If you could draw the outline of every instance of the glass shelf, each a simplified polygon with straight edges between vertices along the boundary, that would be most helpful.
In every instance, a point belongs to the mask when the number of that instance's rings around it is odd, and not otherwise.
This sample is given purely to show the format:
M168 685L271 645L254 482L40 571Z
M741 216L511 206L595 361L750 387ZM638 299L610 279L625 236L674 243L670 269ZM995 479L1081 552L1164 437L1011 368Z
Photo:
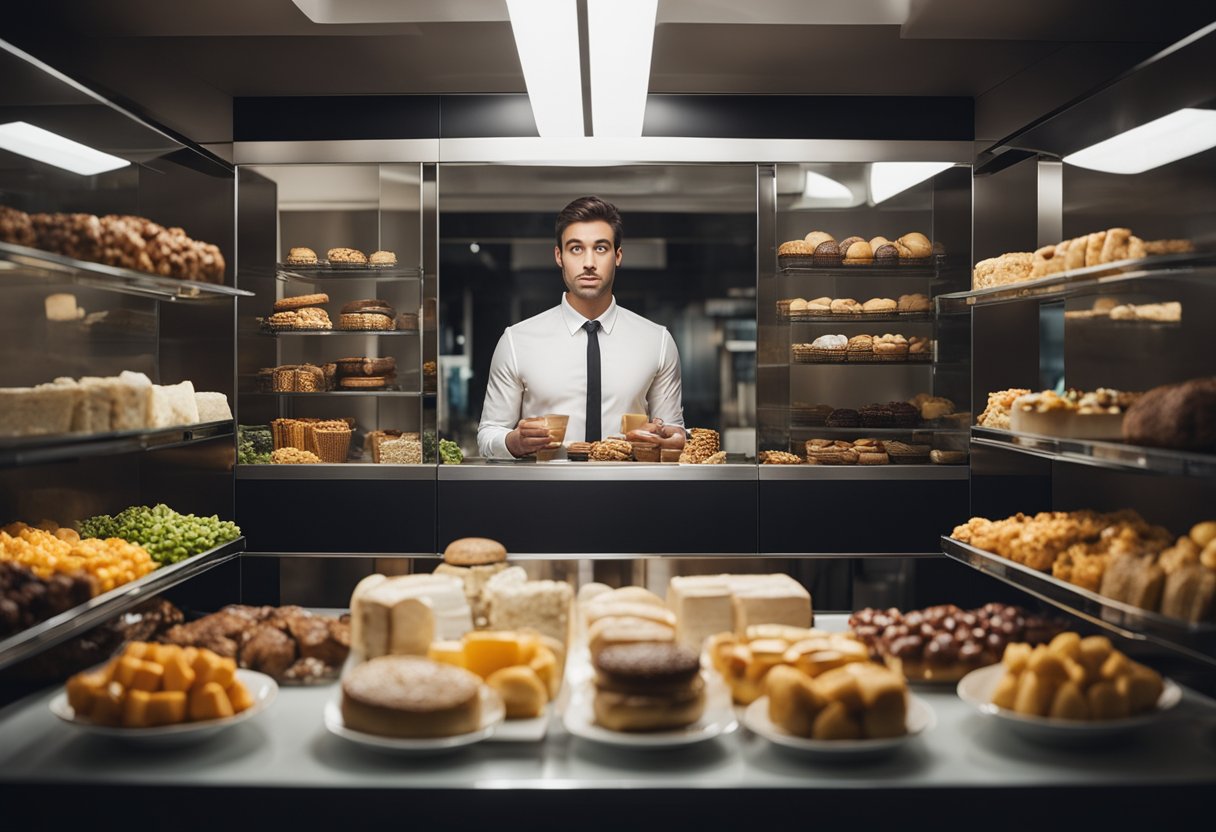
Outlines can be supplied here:
M938 295L936 301L938 314L962 313L975 306L1021 300L1056 301L1079 295L1091 294L1098 288L1139 280L1169 278L1175 279L1192 277L1197 270L1216 265L1216 255L1193 254L1162 255L1133 260L1126 260L1067 271L1041 278L1002 286Z
M363 267L355 266L348 268L325 266L309 267L280 265L276 271L276 278L281 281L311 283L364 281L387 282L398 282L419 281L423 280L423 271L419 268L379 267Z
M45 279L64 280L87 287L169 301L184 301L220 298L253 297L253 293L228 286L176 279L81 260L0 241L0 280L6 279L5 272L19 270L27 274L32 270Z
M170 565L160 567L141 578L123 585L0 641L0 668L7 667L83 633L97 625L176 585L184 582L238 556L245 548L245 537L234 540Z
M251 392L240 394L244 396L304 397L309 398L352 397L384 397L417 398L434 396L434 393L426 392L374 389L369 390L352 390L301 392Z
M95 434L64 434L52 436L17 437L0 439L0 467L28 465L173 447L200 442L223 436L231 436L233 432L233 420L225 420L163 429L114 432Z
M1130 445L1119 442L1051 437L997 429L972 427L970 439L973 443L1061 461L1113 469L1138 471L1146 473L1203 478L1216 478L1216 455Z
M1089 622L1126 638L1149 640L1209 664L1216 664L1216 624L1187 622L1111 599L1059 579L1053 576L943 535L941 539L942 551L947 557L965 564Z
M792 326L800 324L846 324L850 325L864 323L932 323L934 319L932 312L910 312L908 313L882 314L867 314L863 313L812 315L793 313L788 317L782 317L778 319L779 323L787 323Z
M836 427L801 425L790 422L790 432L818 434L815 438L826 438L843 439L847 438L892 437L912 434L939 435L967 435L967 428L949 427L852 427Z
M336 464L329 463L307 464L237 464L235 471L236 479L245 480L436 480L437 463L409 464L377 464L369 462L349 462Z
M387 337L392 336L417 336L421 333L417 330L306 330L260 331L260 336L273 338L284 337L322 337L338 335Z
M852 277L880 277L884 278L901 277L924 279L933 279L938 277L939 272L945 265L944 258L925 258L924 262L903 265L869 264L856 264L846 265L841 262L825 264L816 264L809 256L801 258L778 256L777 275L806 275Z

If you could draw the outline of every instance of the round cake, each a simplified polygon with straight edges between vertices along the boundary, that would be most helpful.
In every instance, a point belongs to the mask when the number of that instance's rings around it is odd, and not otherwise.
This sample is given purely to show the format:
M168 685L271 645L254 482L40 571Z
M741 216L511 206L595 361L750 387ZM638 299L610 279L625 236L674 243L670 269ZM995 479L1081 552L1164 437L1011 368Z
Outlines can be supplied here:
M706 697L697 654L690 649L671 643L651 643L614 644L601 650L592 660L596 670L594 709L596 722L605 728L621 731L650 731L679 729L695 723L704 712Z
M479 676L465 669L413 656L380 656L357 666L343 680L341 710L345 726L352 730L378 735L405 738L432 738L459 735L479 730L481 717Z

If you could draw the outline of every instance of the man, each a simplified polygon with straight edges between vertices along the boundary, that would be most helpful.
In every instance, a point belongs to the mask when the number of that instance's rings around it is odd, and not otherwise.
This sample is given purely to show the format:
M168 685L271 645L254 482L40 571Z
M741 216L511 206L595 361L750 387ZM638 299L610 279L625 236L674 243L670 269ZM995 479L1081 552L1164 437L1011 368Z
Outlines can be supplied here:
M546 447L551 439L542 417L550 413L569 415L565 441L596 441L614 432L623 413L648 414L648 423L625 438L677 449L684 447L679 356L674 340L666 329L618 306L612 294L615 272L622 259L620 214L612 204L591 195L571 202L557 215L555 257L567 289L559 305L505 330L493 354L478 437L479 452L487 459L516 459Z

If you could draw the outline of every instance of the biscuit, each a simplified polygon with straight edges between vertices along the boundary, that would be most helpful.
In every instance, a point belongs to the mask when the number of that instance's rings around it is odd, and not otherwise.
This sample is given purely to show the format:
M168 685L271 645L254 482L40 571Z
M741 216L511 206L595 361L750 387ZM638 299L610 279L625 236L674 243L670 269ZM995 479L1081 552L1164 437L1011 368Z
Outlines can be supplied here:
M397 258L394 252L385 250L380 250L372 253L368 259L369 265L388 266L397 264Z
M315 307L323 304L329 302L329 296L324 293L317 293L284 298L277 300L273 306L273 310L277 312L302 309L306 307Z
M292 265L316 265L318 261L316 252L310 248L304 247L294 247L289 250L285 263Z
M340 263L366 265L368 261L366 255L357 249L339 247L329 249L327 253L328 260L332 263Z

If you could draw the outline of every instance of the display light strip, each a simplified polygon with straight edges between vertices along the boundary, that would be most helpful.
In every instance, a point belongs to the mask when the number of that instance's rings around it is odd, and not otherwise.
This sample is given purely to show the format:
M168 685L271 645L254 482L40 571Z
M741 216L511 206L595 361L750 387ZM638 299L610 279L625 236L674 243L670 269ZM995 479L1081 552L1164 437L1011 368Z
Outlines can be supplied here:
M869 182L871 200L874 204L878 204L924 181L953 166L952 162L876 162L871 165Z
M594 135L598 137L618 138L639 137L642 133L649 83L658 0L587 0L592 100L592 119Z
M54 166L82 175L94 175L118 169L130 165L129 161L93 148L23 121L0 124L0 148Z
M1119 174L1138 174L1204 151L1216 147L1216 110L1184 108L1063 157L1066 164L1104 172Z
M507 0L512 29L539 135L544 138L580 137L584 134L581 81L580 76L577 13L575 0Z

